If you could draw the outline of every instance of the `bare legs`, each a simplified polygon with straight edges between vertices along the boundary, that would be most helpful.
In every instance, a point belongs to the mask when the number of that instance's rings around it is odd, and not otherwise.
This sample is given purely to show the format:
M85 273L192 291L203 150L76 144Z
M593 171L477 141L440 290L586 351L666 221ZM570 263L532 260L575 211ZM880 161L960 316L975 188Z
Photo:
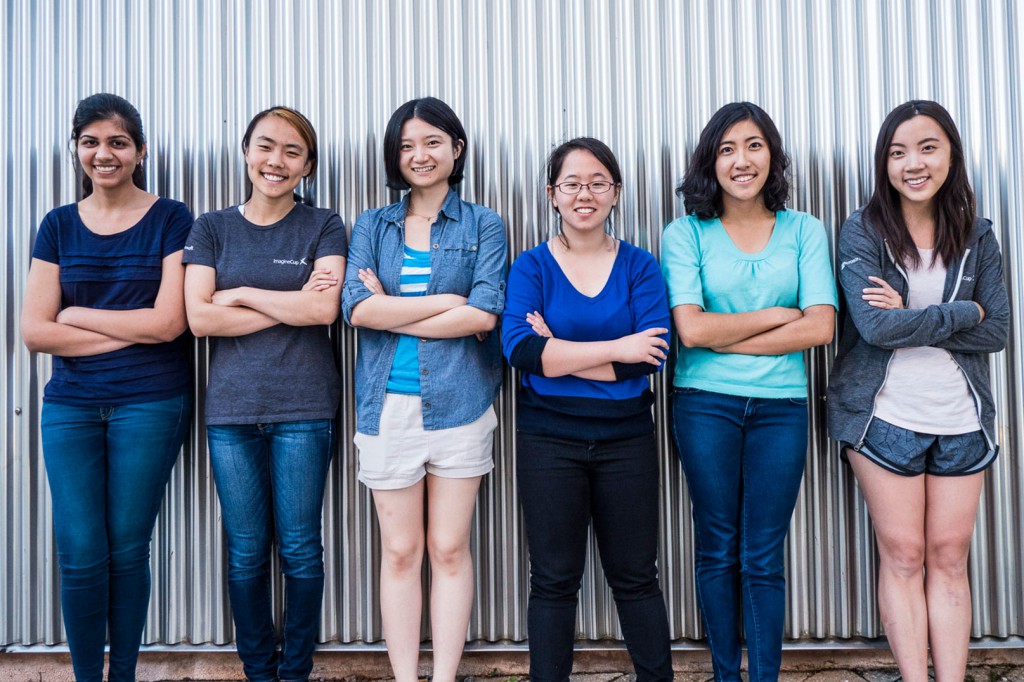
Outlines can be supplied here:
M905 682L926 682L928 678L928 649L930 643L936 682L962 682L965 673L971 622L971 602L967 572L967 560L984 474L959 477L922 476L904 477L887 471L849 448L846 453L865 495L875 531L879 553L878 601L885 631Z
M381 570L381 607L384 632L390 661L397 682L417 680L422 600L420 575L424 548L428 551L432 573L431 614L433 657L433 678L439 682L454 680L465 642L473 594L473 568L470 550L470 529L476 496L481 478L447 479L428 474L425 479L405 489L372 491L381 530L382 555ZM424 494L427 502L427 518L424 520Z

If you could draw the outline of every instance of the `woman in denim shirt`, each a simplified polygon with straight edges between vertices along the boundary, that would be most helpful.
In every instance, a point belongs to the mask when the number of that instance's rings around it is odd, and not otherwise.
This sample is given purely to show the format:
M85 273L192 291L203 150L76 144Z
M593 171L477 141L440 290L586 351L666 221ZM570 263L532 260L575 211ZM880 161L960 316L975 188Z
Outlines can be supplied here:
M494 211L459 199L451 188L462 180L466 154L466 135L459 119L447 104L432 97L405 102L392 116L383 141L388 187L411 190L401 202L361 214L353 230L343 293L343 311L346 321L359 330L356 384L359 479L371 489L381 529L381 608L384 633L394 674L399 682L417 679L420 632L422 555L426 546L433 578L431 605L433 680L454 680L465 640L473 593L470 527L481 477L492 469L492 445L496 419L492 406L500 387L502 372L497 334L492 333L504 305L506 246L503 223Z

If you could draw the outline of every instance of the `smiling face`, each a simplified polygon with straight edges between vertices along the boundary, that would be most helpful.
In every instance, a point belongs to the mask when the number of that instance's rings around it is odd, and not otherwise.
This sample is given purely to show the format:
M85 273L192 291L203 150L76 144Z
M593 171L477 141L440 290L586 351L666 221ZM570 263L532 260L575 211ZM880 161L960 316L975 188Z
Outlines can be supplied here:
M584 149L575 149L566 156L554 184L547 187L549 199L562 218L563 229L583 231L598 229L603 231L605 222L618 200L620 189L609 170L591 152ZM577 183L588 184L597 182L612 183L612 189L603 193L594 193L589 186L581 188L578 194L567 194L556 186L565 183Z
M761 129L750 119L738 122L727 129L718 145L715 166L716 178L722 191L723 205L753 201L763 201L761 193L770 175L771 156L768 144Z
M448 133L418 118L411 118L402 127L399 151L399 166L402 177L411 188L423 190L442 185L447 188L449 178L452 174L456 160L461 153L464 145L461 140L455 142Z
M77 136L76 151L80 165L93 184L94 188L112 189L132 182L132 176L139 163L145 155L145 145L138 148L130 135L126 132L120 119L113 118L100 120L85 126Z
M259 194L269 199L290 198L304 177L310 173L311 167L308 148L299 132L286 120L277 115L266 115L258 122L253 130L248 147L245 152L249 180L252 184L254 195Z
M905 121L897 127L888 149L887 169L889 182L899 194L902 207L929 207L945 182L951 167L951 143L940 125L930 116L918 115Z

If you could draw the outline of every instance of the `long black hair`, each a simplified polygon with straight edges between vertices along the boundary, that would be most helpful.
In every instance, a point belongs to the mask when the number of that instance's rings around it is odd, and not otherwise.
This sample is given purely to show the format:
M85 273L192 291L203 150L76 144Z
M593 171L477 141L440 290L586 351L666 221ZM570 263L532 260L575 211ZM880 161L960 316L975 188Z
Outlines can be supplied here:
M89 196L93 190L93 185L91 180L81 167L77 153L77 146L80 136L85 128L99 121L116 120L132 140L137 149L142 149L146 143L141 117L137 109L125 99L117 95L108 93L99 93L86 97L80 101L73 116L71 137L69 145L73 154L76 173L81 178L82 198ZM146 190L144 165L139 161L132 175L133 184L140 189Z
M401 174L400 163L402 129L405 123L415 117L444 132L452 138L453 146L462 143L462 150L455 159L452 172L448 179L449 186L457 185L463 178L466 157L467 135L460 120L450 106L441 100L433 97L426 97L408 101L395 110L388 123L384 138L384 157L387 187L397 190L405 190L411 188Z
M889 180L888 170L889 150L897 128L903 123L919 115L930 117L941 127L950 141L951 153L949 173L934 198L935 241L933 253L946 264L954 262L963 256L976 215L976 200L968 180L961 138L949 112L940 104L926 100L913 100L900 105L891 111L883 122L877 138L874 156L875 180L873 193L864 210L866 220L886 242L894 258L901 264L919 266L921 262L920 255L907 227L902 211L899 193Z
M731 126L743 121L750 120L759 128L767 143L770 155L769 176L761 192L766 208L773 212L784 209L789 196L789 183L786 176L790 161L783 148L781 136L771 117L761 107L749 102L734 102L721 107L711 118L702 131L684 177L676 191L683 196L686 214L695 214L703 220L720 217L723 211L722 192L715 169L720 141Z

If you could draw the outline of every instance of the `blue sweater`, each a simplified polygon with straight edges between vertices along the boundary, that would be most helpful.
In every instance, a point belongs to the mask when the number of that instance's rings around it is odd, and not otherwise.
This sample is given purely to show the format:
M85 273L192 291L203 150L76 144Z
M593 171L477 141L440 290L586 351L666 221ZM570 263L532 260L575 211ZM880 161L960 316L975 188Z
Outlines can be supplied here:
M646 363L629 364L615 363L617 381L608 382L585 379L574 376L543 377L541 355L548 340L535 334L525 316L536 309L543 317L555 338L579 342L612 340L655 327L671 328L665 284L657 262L649 253L620 240L618 253L608 280L601 292L592 298L581 294L567 279L545 243L520 255L510 270L502 326L503 351L510 364L522 372L522 386L519 392L517 429L526 433L587 440L627 438L651 432L654 424L650 408L654 398L646 375L660 369Z

